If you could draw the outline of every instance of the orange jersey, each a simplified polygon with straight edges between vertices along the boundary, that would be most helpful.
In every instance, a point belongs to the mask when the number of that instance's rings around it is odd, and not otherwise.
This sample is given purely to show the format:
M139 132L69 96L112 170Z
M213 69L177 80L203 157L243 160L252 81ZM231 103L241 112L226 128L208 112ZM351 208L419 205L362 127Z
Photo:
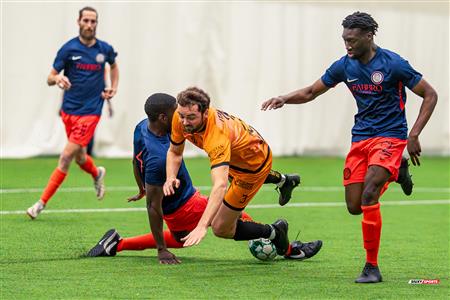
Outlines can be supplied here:
M172 123L171 141L175 144L181 144L187 139L199 148L204 149L208 155L210 160L211 168L222 165L229 165L231 175L236 172L256 174L263 169L270 157L270 150L268 145L255 129L247 124L242 120L227 113L210 107L208 112L208 116L206 126L202 131L191 134L184 131L177 112L175 112Z

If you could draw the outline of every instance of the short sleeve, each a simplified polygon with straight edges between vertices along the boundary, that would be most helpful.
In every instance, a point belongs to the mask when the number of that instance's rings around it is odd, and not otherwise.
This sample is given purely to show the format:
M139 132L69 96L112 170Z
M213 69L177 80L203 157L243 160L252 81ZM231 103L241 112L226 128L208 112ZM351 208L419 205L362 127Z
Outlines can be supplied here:
M344 80L345 75L344 74L344 67L342 59L333 63L326 71L321 78L322 82L328 87L333 87Z
M176 145L180 145L184 143L185 139L183 133L182 125L180 124L179 117L177 111L175 111L175 112L172 119L172 126L170 140L172 144Z
M400 59L397 66L396 71L398 78L399 81L404 82L402 83L410 89L413 89L419 82L422 78L422 74L418 72L414 69L412 67L406 59L400 58Z
M204 150L207 152L210 162L211 169L223 165L228 165L230 161L231 155L231 143L227 133L228 132L217 126L209 133L206 142L205 140ZM224 128L227 129L226 125Z
M107 62L111 65L115 63L115 58L116 58L118 54L111 45L108 45L107 60Z
M59 51L58 51L53 64L53 68L59 73L60 72L64 69L67 59L68 53L67 48L63 46Z

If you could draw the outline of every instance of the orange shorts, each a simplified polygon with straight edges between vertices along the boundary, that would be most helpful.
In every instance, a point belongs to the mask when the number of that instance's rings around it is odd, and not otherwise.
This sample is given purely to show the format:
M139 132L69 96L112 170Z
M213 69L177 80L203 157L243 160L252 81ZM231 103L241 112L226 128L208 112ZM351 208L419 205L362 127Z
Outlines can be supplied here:
M223 203L228 207L233 210L240 211L244 210L247 205L253 198L259 190L264 183L271 169L272 165L272 155L269 151L269 156L265 163L264 167L257 173L248 173L236 171L230 169L230 173L231 181L228 189L225 195Z
M199 191L196 191L192 197L182 206L174 212L168 215L164 215L164 219L170 231L174 232L187 231L192 231L197 225L208 203L208 199L205 195L201 195Z
M391 174L389 181L390 182L397 180L399 167L401 163L402 155L408 141L396 138L376 137L352 143L351 149L347 156L343 173L343 185L345 185L364 182L364 180L368 167L372 165L376 165L386 168Z
M61 117L65 126L66 134L70 142L77 144L83 147L87 146L91 140L94 134L97 125L101 117L97 115L87 115L83 116L73 115L67 114L61 111Z

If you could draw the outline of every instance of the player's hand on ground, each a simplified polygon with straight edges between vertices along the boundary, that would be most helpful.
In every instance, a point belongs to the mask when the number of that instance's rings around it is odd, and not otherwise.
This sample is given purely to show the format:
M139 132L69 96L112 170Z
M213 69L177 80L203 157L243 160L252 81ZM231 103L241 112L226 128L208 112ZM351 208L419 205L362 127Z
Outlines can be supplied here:
M61 74L58 74L55 81L58 87L64 90L67 90L71 88L71 84L68 78L65 76Z
M420 166L420 162L419 158L421 151L421 146L418 137L413 137L409 136L408 138L407 147L408 152L410 156L411 162L412 162L414 166Z
M163 186L163 191L165 196L169 196L174 194L175 193L175 189L179 188L180 184L180 180L176 178L167 178L166 181Z
M285 103L285 100L280 96L278 96L270 99L264 102L261 107L261 110L266 111L267 109L269 110L281 108Z
M166 249L160 249L162 250L158 250L158 257L160 264L177 264L181 263L181 260L180 260L172 253Z
M141 190L143 191L139 191L139 193L135 195L128 198L127 197L128 202L132 202L137 201L143 198L146 194L145 190Z
M105 88L101 95L103 99L108 100L109 100L114 97L115 93L116 95L117 90L113 88Z
M203 239L206 235L207 231L207 228L197 226L195 229L186 236L183 238L181 238L181 241L184 241L183 247L189 247L194 245L198 245Z

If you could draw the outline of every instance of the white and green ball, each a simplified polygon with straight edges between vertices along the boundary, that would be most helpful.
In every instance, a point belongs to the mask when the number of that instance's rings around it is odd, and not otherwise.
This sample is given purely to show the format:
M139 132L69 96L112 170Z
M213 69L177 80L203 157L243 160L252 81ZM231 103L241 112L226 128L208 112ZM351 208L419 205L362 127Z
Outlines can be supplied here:
M254 257L262 261L269 261L274 260L277 255L276 248L274 244L273 244L271 240L263 238L258 238L260 239L249 240L248 242L248 246L251 253Z

